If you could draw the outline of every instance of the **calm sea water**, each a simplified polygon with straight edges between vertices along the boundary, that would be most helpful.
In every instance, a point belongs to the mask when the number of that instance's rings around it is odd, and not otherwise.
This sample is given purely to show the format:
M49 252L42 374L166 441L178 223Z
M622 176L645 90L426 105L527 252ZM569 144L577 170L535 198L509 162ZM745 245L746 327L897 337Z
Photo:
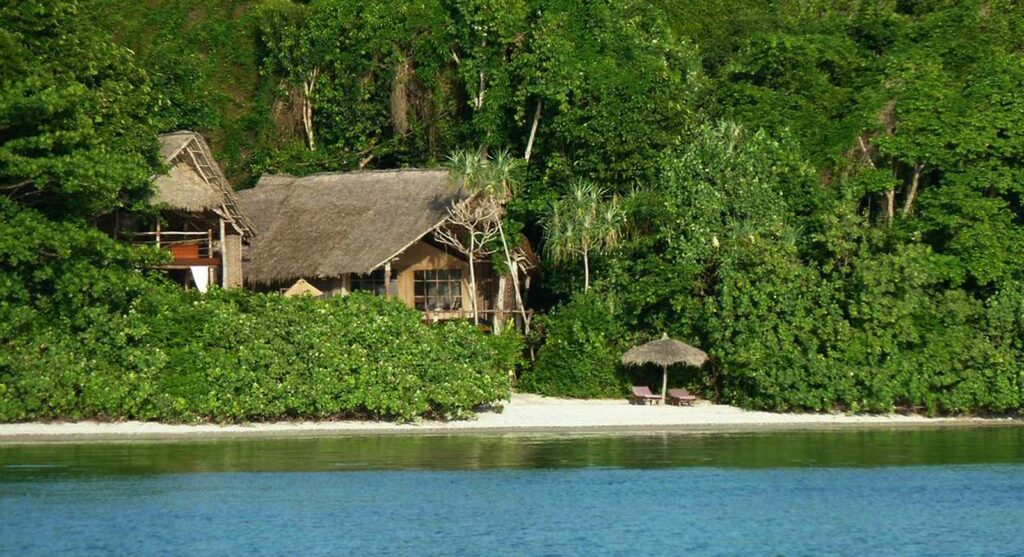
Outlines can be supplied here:
M745 555L1024 555L1024 428L966 430L797 432L750 435L549 436L432 436L24 446L0 446L0 554L23 555Z

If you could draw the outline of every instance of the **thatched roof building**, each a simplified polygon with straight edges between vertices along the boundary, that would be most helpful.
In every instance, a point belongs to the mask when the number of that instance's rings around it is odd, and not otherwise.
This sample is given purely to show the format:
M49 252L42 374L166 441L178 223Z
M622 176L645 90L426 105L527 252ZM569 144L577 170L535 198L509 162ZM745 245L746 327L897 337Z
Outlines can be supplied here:
M258 234L249 248L246 282L258 286L292 282L300 278L311 279L370 273L380 268L426 237L446 221L451 204L465 195L451 190L447 171L407 169L340 173L335 172L299 177L287 175L269 175L262 177L254 188L238 192L241 211L253 222Z
M112 236L136 243L149 244L170 252L170 260L157 266L167 271L170 278L187 288L195 287L203 292L211 283L226 287L241 287L243 283L242 263L243 247L254 235L253 226L239 208L236 194L214 159L209 146L200 134L186 130L159 135L159 153L167 168L165 172L152 176L154 192L150 201L159 211L158 215L140 215L127 211L115 212L109 225Z
M236 195L214 160L208 145L201 135L191 131L183 130L159 136L161 157L170 167L169 172L154 177L155 192L152 202L170 209L190 213L212 212L220 215L242 235L251 236L253 232L251 223L238 208Z

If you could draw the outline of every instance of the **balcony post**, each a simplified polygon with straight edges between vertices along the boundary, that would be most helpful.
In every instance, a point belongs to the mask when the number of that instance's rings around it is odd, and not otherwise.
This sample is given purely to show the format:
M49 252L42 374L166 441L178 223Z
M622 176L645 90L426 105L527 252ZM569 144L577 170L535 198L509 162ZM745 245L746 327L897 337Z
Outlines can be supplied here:
M221 285L223 289L228 283L228 262L225 256L225 223L223 217L219 219L219 234L220 250L221 272Z

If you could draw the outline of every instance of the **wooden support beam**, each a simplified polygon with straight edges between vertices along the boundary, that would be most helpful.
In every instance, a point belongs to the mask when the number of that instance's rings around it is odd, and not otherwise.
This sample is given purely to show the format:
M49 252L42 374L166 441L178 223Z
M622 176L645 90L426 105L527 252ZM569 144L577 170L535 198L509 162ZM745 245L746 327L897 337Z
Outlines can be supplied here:
M223 218L219 219L220 258L222 262L221 267L221 284L222 288L228 286L228 262L225 256L225 222Z
M390 288L392 270L390 261L384 264L384 274L385 298L391 298L391 286Z

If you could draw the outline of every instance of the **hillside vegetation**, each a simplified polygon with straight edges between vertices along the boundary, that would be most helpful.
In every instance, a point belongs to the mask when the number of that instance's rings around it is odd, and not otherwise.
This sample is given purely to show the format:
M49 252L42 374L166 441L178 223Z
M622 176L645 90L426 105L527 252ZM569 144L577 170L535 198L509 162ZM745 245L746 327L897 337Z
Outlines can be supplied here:
M581 181L627 217L619 236L583 257L546 258L532 303L551 312L536 324L537 363L520 370L524 388L572 396L616 395L646 373L618 369L615 355L628 345L666 333L704 348L713 358L705 369L680 371L672 379L727 403L774 410L925 411L931 413L1020 412L1024 399L1024 7L1011 0L682 1L484 0L153 1L145 2L12 2L0 9L0 169L5 233L0 241L2 311L0 393L29 374L24 351L55 345L45 335L80 335L98 315L128 318L159 280L136 271L147 256L115 245L92 230L91 222L118 207L142 208L156 162L154 134L184 127L205 133L240 188L264 172L305 172L440 165L456 149L504 149L529 158L520 194L509 204L506 229L523 231L543 254L548 250L552 203L568 203ZM181 296L164 310L195 303ZM284 339L291 324L274 321Z

